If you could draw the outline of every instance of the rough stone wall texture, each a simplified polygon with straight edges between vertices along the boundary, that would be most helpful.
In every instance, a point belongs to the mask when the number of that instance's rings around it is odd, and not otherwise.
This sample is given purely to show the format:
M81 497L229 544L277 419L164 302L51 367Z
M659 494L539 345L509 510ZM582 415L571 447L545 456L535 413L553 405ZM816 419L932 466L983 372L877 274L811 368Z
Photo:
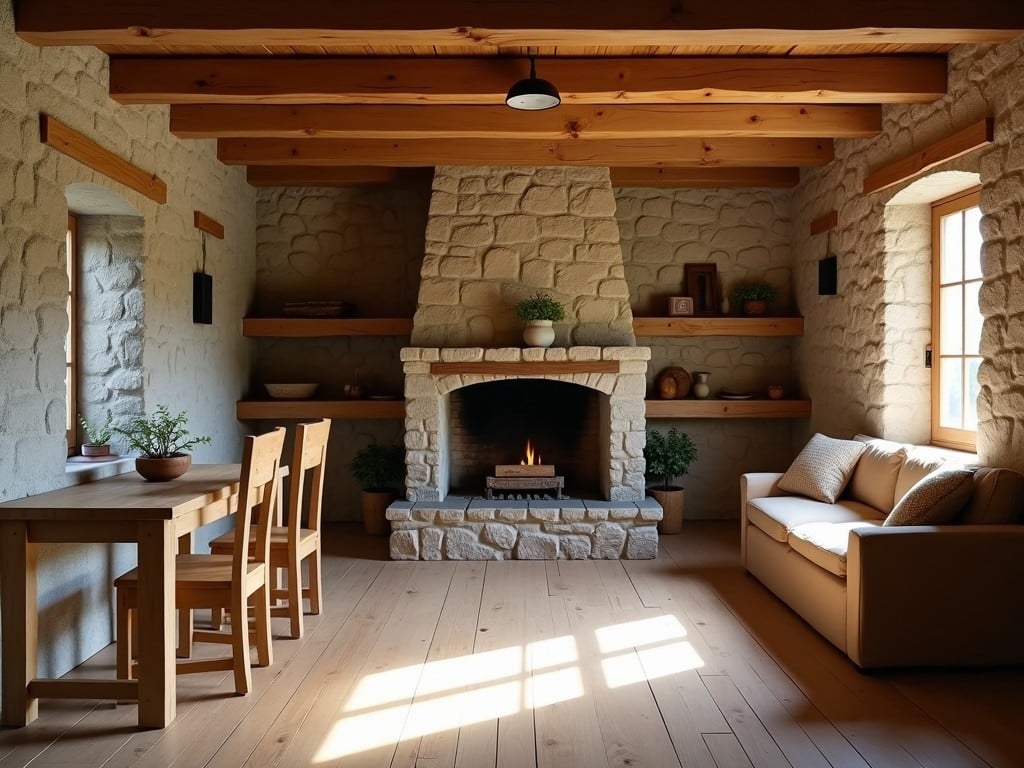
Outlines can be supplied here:
M68 208L64 190L73 183L93 184L112 191L145 219L143 295L145 310L143 391L148 409L158 403L189 409L194 424L213 437L213 445L196 451L196 461L238 461L241 429L234 417L234 402L247 386L251 346L239 336L238 322L250 297L254 270L254 194L241 172L218 164L212 142L181 142L168 133L166 108L122 108L107 98L108 58L93 48L34 48L15 37L11 2L0 3L0 501L45 491L71 483L76 476L65 472L64 340L68 325L65 309L67 282L64 242ZM111 641L111 576L130 566L133 555L120 547L47 545L42 548L39 567L41 674L57 676ZM140 167L158 173L168 184L168 204L159 205L39 143L39 112L48 113ZM200 238L191 221L196 208L226 224L227 239L211 242L209 268L215 279L214 326L192 325L190 272L199 266Z
M374 317L412 317L416 303L430 190L425 182L421 187L391 187L356 189L298 188L260 190L257 197L256 298L251 314L279 316L285 300L339 299L355 303L359 315ZM342 399L344 385L359 382L366 394L403 394L403 379L399 350L409 342L408 337L342 337L305 339L258 339L250 391L254 397L265 398L264 382L313 381L320 383L316 398ZM402 421L337 421L331 427L323 514L327 520L360 521L360 489L348 470L355 452L370 442L401 443L403 434ZM273 426L269 421L254 424L261 429Z
M780 292L772 311L778 314L792 313L791 284L791 190L665 189L616 188L615 192L621 248L635 316L666 316L669 296L684 295L684 263L715 263L724 296L728 296L737 283L748 280L766 280ZM789 420L656 420L648 421L648 426L663 432L673 427L690 435L698 447L699 458L682 481L687 490L685 514L688 519L731 518L738 516L738 477L743 472L785 469L793 457L792 438L795 423ZM694 371L708 371L713 392L723 389L764 394L769 383L781 383L788 397L799 394L793 367L792 338L708 337L673 338L640 336L638 343L650 346L651 358L647 373L649 397L657 397L655 384L658 374L669 366L680 366L693 376ZM738 307L729 306L732 314L738 314Z
M633 345L635 340L615 216L616 207L607 168L559 167L526 168L439 166L435 172L412 344L427 347L503 346L521 344L521 324L514 316L515 303L537 292L546 292L566 306L566 322L557 324L555 345Z
M1024 198L1024 38L1002 46L961 46L950 51L948 95L932 104L888 107L883 110L883 133L877 139L836 141L836 159L827 166L805 173L793 199L794 280L797 305L807 320L808 332L797 347L797 363L802 385L814 402L814 414L807 429L846 436L860 430L898 440L918 440L923 428L919 419L908 421L894 416L910 398L920 398L920 387L904 387L908 372L915 370L913 381L922 381L923 343L930 323L919 299L905 308L896 285L898 251L886 249L895 233L887 232L886 205L910 185L906 183L868 195L861 194L863 180L870 171L902 158L987 115L995 119L995 143L936 169L980 173L984 282L979 301L984 320L980 382L978 450L982 462L1024 469L1024 456L1019 449L1024 420L1024 388L1020 350L1024 343L1024 223L1021 211ZM808 222L834 208L840 219L831 241L839 257L839 296L816 296L816 262L824 253L823 237L809 237Z

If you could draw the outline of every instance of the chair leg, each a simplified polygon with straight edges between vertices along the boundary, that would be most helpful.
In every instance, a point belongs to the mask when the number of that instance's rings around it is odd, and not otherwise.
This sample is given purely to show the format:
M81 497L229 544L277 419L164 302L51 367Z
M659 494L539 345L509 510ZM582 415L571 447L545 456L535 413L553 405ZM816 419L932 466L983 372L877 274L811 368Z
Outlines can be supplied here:
M224 620L222 608L211 608L211 618L210 623L212 631L221 631Z
M240 604L232 606L236 619L231 622L231 640L233 665L236 693L243 695L248 694L252 687L252 680L250 666L250 644L248 622L244 620L246 613L246 605L245 598L241 597Z
M297 557L297 552L291 551L288 556L289 562L287 578L288 598L288 610L292 638L297 639L301 638L303 634L303 607L301 562Z
M321 612L321 553L318 546L308 558L310 614L319 615Z
M133 646L132 637L134 618L134 612L128 608L123 589L118 589L115 600L116 606L115 612L116 616L116 675L118 679L130 679L131 675Z
M266 585L252 595L255 612L255 627L257 654L259 666L270 666L273 662L273 654L271 634L271 619L269 597L269 589ZM244 628L248 633L248 622L238 621Z
M178 620L178 643L176 653L177 658L190 658L192 649L193 639L193 612L188 609L179 609L177 618Z

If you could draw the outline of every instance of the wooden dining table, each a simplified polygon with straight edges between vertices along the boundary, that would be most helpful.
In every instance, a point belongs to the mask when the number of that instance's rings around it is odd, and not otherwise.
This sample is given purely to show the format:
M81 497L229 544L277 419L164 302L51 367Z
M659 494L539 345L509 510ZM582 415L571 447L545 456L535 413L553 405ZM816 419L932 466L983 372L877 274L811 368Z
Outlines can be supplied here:
M183 477L167 482L149 482L132 472L0 504L0 615L2 619L2 726L21 727L38 718L38 698L137 699L139 726L155 728L165 727L174 719L176 710L175 640L175 549L190 550L193 530L237 511L240 471L239 464L193 465ZM122 543L138 544L138 661L138 679L38 679L37 545L45 543Z

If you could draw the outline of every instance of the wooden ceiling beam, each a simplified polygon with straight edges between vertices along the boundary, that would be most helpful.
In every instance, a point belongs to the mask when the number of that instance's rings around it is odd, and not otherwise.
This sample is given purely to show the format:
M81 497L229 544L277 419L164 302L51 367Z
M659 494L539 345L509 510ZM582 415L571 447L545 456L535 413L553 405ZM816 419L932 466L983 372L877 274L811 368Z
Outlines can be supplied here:
M610 169L611 184L616 187L683 188L793 188L799 181L799 168L793 167L762 168L754 167L679 168L614 167Z
M16 31L24 39L36 45L115 45L152 49L167 46L240 46L362 45L369 39L380 45L466 45L492 50L501 46L630 45L639 46L706 45L710 46L811 44L824 45L861 44L975 43L1007 41L1024 32L1024 4L999 0L901 0L862 0L852 3L809 3L804 0L732 0L728 3L672 2L665 0L633 0L628 3L596 3L591 0L520 0L516 2L480 2L476 0L378 0L372 3L307 0L297 3L282 3L278 0L249 0L244 6L195 0L153 0L81 2L77 0L21 0L16 5Z
M520 58L445 58L423 59L377 58L156 58L115 56L110 59L109 89L111 97L123 104L435 104L502 105L509 86L528 74L528 63ZM538 74L556 84L565 104L657 104L772 103L808 104L927 103L946 94L946 56L793 57L557 58L538 61Z
M422 184L429 185L433 176L433 167L406 167L402 168L377 166L324 166L314 167L292 166L248 166L247 171L247 180L250 185L258 187L285 187L289 186L314 187L343 187L406 184Z
M329 139L307 140L277 139L222 139L218 141L218 157L222 162L235 165L296 165L307 166L352 165L419 166L448 164L457 165L524 165L653 166L680 167L736 166L782 167L824 165L833 159L833 142L828 139L789 138L728 138L637 139L576 141L550 141L526 139L408 139Z
M171 108L170 131L181 138L401 138L504 138L565 139L672 138L714 136L842 137L871 137L881 132L881 108L876 105L653 105L591 106L567 105L537 113L512 110L505 106L323 105L176 105Z

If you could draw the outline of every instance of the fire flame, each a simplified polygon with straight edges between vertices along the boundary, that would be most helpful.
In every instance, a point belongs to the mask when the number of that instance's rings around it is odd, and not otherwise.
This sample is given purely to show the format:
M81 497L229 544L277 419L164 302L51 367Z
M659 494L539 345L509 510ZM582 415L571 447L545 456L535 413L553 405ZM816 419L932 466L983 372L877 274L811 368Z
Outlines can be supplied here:
M520 465L530 466L543 464L542 458L538 451L537 453L532 443L528 438L525 448L525 459L520 461Z

